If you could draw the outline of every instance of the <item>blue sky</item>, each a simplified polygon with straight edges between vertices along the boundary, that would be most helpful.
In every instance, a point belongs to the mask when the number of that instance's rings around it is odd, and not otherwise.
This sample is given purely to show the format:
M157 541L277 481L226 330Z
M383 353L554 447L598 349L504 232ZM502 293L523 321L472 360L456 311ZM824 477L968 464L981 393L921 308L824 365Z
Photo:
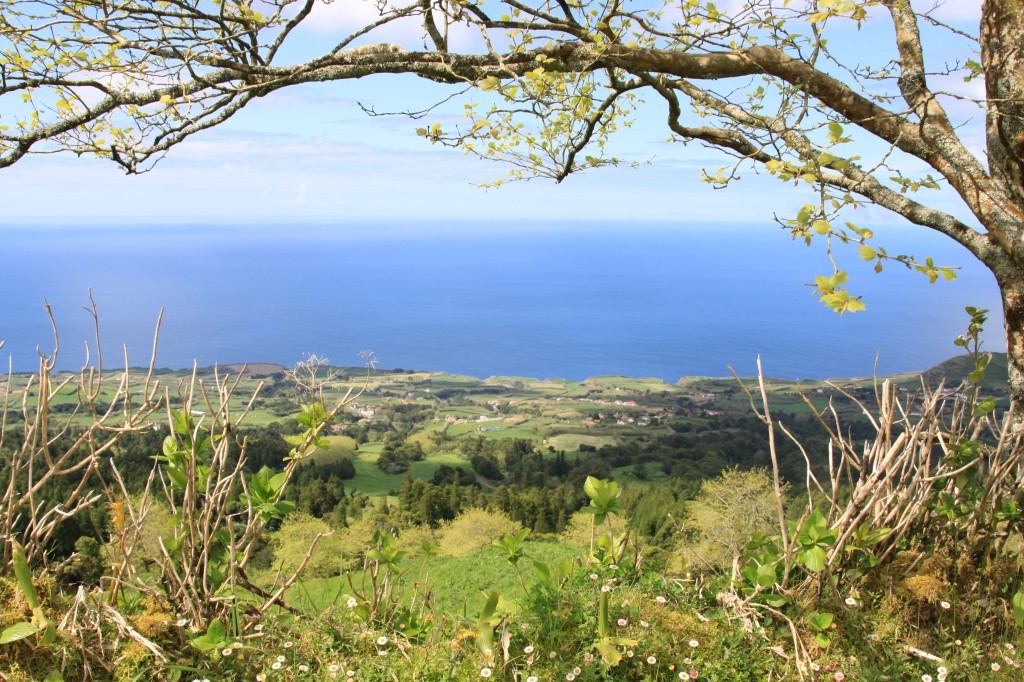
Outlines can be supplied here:
M699 181L702 168L715 169L726 164L722 156L699 146L666 143L663 105L653 100L640 111L636 126L615 140L617 154L644 163L640 168L608 168L571 177L559 186L543 179L484 192L475 185L502 176L505 169L428 143L413 133L420 123L401 117L369 118L356 106L359 101L387 111L427 106L449 92L443 87L403 75L355 82L306 86L276 93L255 103L222 127L200 134L174 150L149 175L126 177L111 163L63 155L32 156L2 173L3 222L74 221L258 220L263 221L318 220L335 222L408 220L423 217L457 219L590 220L594 219L715 221L769 223L773 212L788 217L810 196L749 172L734 188L717 191ZM336 43L338 35L372 15L369 5L337 1L318 10L297 43L310 54L292 53L296 60ZM969 27L976 24L981 0L950 0L937 10L937 16ZM866 45L883 49L890 41L868 29L861 34L849 28L845 37L852 49L863 51ZM372 41L395 41L415 50L419 30L396 28ZM859 216L860 222L892 221L884 212L868 209ZM962 214L955 198L937 197L931 202ZM979 118L976 114L967 134L980 146ZM464 49L473 49L478 41L465 34L458 36ZM454 119L458 109L450 108L438 117Z

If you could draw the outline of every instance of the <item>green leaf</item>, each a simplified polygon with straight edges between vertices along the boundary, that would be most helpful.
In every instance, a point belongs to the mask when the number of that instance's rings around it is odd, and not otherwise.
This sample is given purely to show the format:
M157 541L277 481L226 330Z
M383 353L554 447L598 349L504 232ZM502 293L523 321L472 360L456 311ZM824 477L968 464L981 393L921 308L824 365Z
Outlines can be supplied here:
M996 407L996 399L993 397L988 397L981 401L975 408L973 414L976 417L982 417L992 412Z
M831 613L825 612L813 612L807 615L806 620L811 629L818 632L823 632L829 629L833 622L835 616Z
M1024 591L1018 591L1013 595L1011 604L1013 617L1018 627L1024 626Z
M869 245L862 245L858 250L860 256L863 260L868 261L874 260L877 256L877 252Z
M827 556L826 552L820 546L814 546L796 554L796 558L797 562L813 573L818 573L825 569Z
M32 636L38 632L39 628L28 622L24 622L15 623L2 631L0 634L0 644L8 644Z

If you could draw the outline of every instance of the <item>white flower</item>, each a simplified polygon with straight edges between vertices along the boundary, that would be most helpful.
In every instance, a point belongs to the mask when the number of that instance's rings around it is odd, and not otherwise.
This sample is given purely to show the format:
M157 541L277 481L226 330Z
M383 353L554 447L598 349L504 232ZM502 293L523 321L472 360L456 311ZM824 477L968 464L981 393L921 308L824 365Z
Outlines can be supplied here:
M657 661L656 657L652 655L647 658L647 662L649 665L653 665L657 663Z
M278 670L282 667L282 663L279 661L275 661L271 666L273 670Z
M581 674L582 670L578 667L574 667L573 671L572 672L576 675L577 675Z
M354 608L358 605L358 601L353 597L349 597L346 601L346 605L347 605L349 609Z
M223 649L222 648L221 655L225 657L229 656L233 653L233 649L231 647L227 647Z
M625 618L621 618L617 620L617 624L619 627L623 627L627 626L628 622Z
M595 573L593 573L589 575L589 576L591 580L597 580L599 576Z
M691 639L688 644L692 648L697 648L699 645L699 641L695 639Z
M937 673L940 675L944 675L948 673L948 669L944 666L939 666L937 669Z
M572 682L575 678L576 677L574 673L570 672L566 674L565 678L568 682Z
M538 678L535 676L531 676L527 677L525 682L538 682Z
M388 639L387 637L382 635L383 636L378 637L376 641L377 645L379 646L383 646L387 644L388 643Z
M188 619L184 618L180 618L176 621L176 625L179 627L185 627L188 623Z
M924 682L933 682L933 679L931 675L927 674L923 674L921 677L921 681Z
M534 651L534 647L533 645L529 645L524 648L524 653L528 654L532 654Z
M484 678L488 678L491 677L492 671L489 667L485 667L480 670L480 676Z
M232 649L239 649L243 647L243 645L240 641L236 641L231 644Z
M282 655L278 655L276 658L276 661L279 662L283 663L286 659L286 657Z
M659 595L655 597L655 601L661 604L667 603L667 599L663 596Z
M939 602L940 607L946 610L950 609L952 607L951 606L950 602L944 600Z
M287 641L283 643L283 648L287 649L293 647L293 642L289 641Z
M607 593L611 591L611 587L608 585L604 585L600 588L602 592Z
M846 605L853 607L857 606L857 602L855 598L851 596L852 597L847 597L845 600Z
M991 665L991 670L994 672L998 672L1001 668L1000 664L997 662L993 662Z
M301 672L305 672L309 670L309 666L304 664L300 664L297 669Z

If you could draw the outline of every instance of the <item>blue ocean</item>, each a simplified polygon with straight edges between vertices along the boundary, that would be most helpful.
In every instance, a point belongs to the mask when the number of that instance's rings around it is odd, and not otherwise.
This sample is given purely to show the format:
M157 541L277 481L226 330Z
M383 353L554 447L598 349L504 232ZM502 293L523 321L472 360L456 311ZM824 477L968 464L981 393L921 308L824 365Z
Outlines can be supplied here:
M242 362L294 363L310 352L325 355L336 365L358 365L360 350L373 349L385 367L441 371L477 376L508 375L578 379L599 375L654 376L670 381L691 375L753 374L760 355L767 375L791 379L871 375L876 363L881 373L923 370L955 354L952 341L966 326L965 305L993 310L985 347L1004 351L998 293L989 272L950 240L914 228L876 229L877 241L891 253L908 252L961 268L957 282L929 285L925 277L894 264L877 276L852 248L838 248L837 257L850 274L850 290L865 300L867 311L839 316L818 303L808 283L832 270L823 247L807 247L772 226L670 223L555 224L481 220L475 223L210 225L0 225L4 272L0 280L0 338L16 372L36 369L39 349L49 352L54 344L43 300L51 304L60 331L60 368L78 369L93 338L92 319L85 310L90 289L98 304L105 365L122 365L125 346L132 366L147 364L158 313L164 309L156 366L174 368Z

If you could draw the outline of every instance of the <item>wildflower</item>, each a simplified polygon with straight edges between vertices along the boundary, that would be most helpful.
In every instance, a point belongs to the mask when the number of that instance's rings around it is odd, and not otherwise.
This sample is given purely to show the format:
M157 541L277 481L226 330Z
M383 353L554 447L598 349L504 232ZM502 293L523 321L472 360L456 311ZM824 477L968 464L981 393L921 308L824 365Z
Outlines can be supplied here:
M309 666L305 664L300 664L297 669L301 672L306 672L309 670Z
M691 640L688 643L691 648L697 648L699 645L699 641L695 639Z
M271 665L272 669L277 670L281 669L282 665L281 661L276 661Z
M657 663L657 661L656 657L652 655L647 658L647 662L649 665L653 665Z
M993 662L991 665L991 670L994 672L998 672L1001 668L1000 664L997 662Z
M599 576L595 573L593 573L589 575L589 576L591 580L597 580Z
M927 674L923 674L921 677L922 682L933 682L933 679L931 675Z
M945 675L948 673L948 669L944 666L939 666L937 669L937 673L940 675Z
M607 593L611 591L611 587L608 585L604 585L600 588L602 592Z
M570 672L566 674L565 679L569 682L573 682L571 681L575 680L576 676L574 673Z
M385 650L378 650L378 656L383 657L387 655L387 651Z
M233 649L231 647L227 647L223 649L222 648L221 655L225 657L229 656L233 653Z
M346 601L346 605L347 605L349 609L354 608L358 605L358 601L353 597L349 597Z
M846 598L845 602L847 606L849 606L853 607L857 606L857 602L855 598L851 596Z
M524 648L524 653L528 654L532 654L534 650L534 646L533 645L529 645Z
M820 669L820 664L817 663L812 661L810 665L811 670L814 671L819 671Z
M688 666L692 664L692 659L688 658L684 658L683 661L684 665Z
M581 674L582 670L577 666L576 668L575 666L572 672L576 675L577 675Z
M538 682L538 678L535 676L530 676L526 678L526 682Z
M176 621L176 625L179 627L185 627L188 623L188 619L184 618L180 618Z
M640 620L639 622L642 628L647 628L649 627L649 623L648 622L644 620Z
M628 658L632 658L634 655L634 654L633 650L627 650L626 654Z
M254 628L255 632L262 632L265 626L261 623L254 625Z
M609 565L609 567L610 570L615 571L619 569L618 565L614 564Z
M844 673L840 671L841 672L836 672L833 677L833 679L837 682L842 682L844 681L846 677Z
M266 675L262 673L256 675L256 682L265 682L266 678Z
M1004 644L1006 645L1005 646L1009 651L1014 652L1015 648L1014 644L1008 642Z
M962 646L963 644L962 640L958 639L956 639L954 643L955 643L956 646Z
M491 676L492 672L490 668L488 667L483 667L480 672L480 676L484 678L488 678Z
M276 658L276 661L279 662L283 663L286 659L286 657L282 655L278 655Z
M340 670L340 666L336 664L333 664L328 667L328 671L334 673L338 672Z
M232 649L239 649L243 647L243 645L240 641L236 641L231 644Z
M667 603L667 599L663 596L659 595L655 597L655 601L661 604Z
M951 606L950 602L944 600L939 602L940 607L945 610L947 610L951 608Z
M558 655L557 652L553 651L549 653L549 658L553 660L553 659L557 658Z
M623 627L627 626L628 622L625 618L621 618L617 620L617 624L619 627Z
M379 646L383 646L387 644L388 643L388 639L387 637L382 635L383 636L378 637L376 641L377 645Z
M355 676L355 671L353 670L348 670L346 673L346 677L350 678L354 678Z
M294 647L293 642L289 641L287 641L282 644L283 648L288 649Z
M532 665L534 662L534 658L533 656L529 656L526 660L527 665Z

